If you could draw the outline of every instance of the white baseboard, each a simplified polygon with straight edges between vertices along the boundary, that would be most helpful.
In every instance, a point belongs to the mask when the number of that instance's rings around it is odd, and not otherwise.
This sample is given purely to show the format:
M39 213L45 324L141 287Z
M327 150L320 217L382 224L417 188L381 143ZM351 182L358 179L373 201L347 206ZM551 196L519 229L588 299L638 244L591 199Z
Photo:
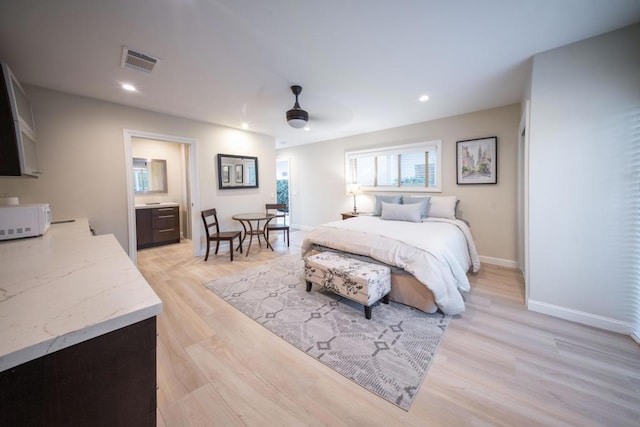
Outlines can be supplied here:
M493 257L483 256L481 255L479 256L481 263L485 263L493 265L505 267L510 268L518 268L518 264L517 261L513 260L502 259Z
M627 335L630 335L633 329L631 323L605 317L564 307L554 305L536 301L529 299L527 308L532 311L560 318L582 324Z

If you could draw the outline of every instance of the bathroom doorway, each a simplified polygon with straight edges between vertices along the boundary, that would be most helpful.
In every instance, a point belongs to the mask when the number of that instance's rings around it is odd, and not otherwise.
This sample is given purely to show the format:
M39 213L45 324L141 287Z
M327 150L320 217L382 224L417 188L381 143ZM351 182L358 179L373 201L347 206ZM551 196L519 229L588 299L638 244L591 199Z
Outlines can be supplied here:
M174 136L125 129L124 133L127 186L128 208L129 256L135 263L137 259L136 214L136 205L160 203L174 203L180 205L180 237L192 241L194 257L201 252L201 233L199 227L195 227L194 212L199 212L199 202L197 198L197 189L195 157L196 141L192 139ZM144 194L134 191L134 168L132 167L134 158L158 158L167 160L167 191Z

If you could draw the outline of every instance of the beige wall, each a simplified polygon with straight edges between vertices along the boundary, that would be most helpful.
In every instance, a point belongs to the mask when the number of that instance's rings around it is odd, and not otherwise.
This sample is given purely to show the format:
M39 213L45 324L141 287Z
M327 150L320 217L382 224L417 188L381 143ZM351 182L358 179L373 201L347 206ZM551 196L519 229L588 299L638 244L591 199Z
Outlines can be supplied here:
M159 202L172 202L182 204L183 179L182 174L184 172L182 155L181 144L177 143L139 138L132 138L132 156L140 158L166 160L167 176L167 193L135 194L135 205L141 204Z
M261 210L275 192L275 158L274 139L267 136L180 118L31 86L27 86L26 91L31 100L36 123L41 175L39 179L0 177L0 194L19 195L22 203L47 202L51 204L54 220L81 217L86 217L98 234L113 233L124 249L128 249L127 212L127 197L125 170L124 145L123 128L196 139L199 208L217 207L223 227L237 229L241 227L230 218L234 213ZM259 157L259 189L218 191L215 159L216 153L250 155Z
M459 215L470 222L479 252L485 260L513 265L517 259L516 241L517 159L518 127L520 119L520 104L508 106L422 123L303 146L279 149L277 153L278 159L289 159L291 171L291 193L292 224L311 227L340 218L339 213L353 210L353 198L345 195L344 160L345 151L440 139L443 144L442 163L442 192L435 195L456 195L460 200ZM498 136L498 183L494 185L456 185L456 141L489 136ZM359 211L371 211L373 207L373 194L358 196L357 202Z

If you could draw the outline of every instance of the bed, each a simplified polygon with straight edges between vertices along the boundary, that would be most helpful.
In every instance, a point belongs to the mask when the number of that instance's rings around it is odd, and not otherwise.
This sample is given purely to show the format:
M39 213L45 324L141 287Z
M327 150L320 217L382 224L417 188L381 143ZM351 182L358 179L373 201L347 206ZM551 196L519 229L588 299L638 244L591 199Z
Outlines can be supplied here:
M392 288L390 296L391 300L412 306L426 312L434 312L438 309L447 314L453 315L462 313L465 307L461 292L470 291L470 286L466 273L479 271L480 263L474 242L468 225L463 220L428 217L416 222L384 219L384 216L360 216L346 220L327 223L317 227L307 234L302 245L302 258L321 251L336 251L354 257L388 265L392 268Z

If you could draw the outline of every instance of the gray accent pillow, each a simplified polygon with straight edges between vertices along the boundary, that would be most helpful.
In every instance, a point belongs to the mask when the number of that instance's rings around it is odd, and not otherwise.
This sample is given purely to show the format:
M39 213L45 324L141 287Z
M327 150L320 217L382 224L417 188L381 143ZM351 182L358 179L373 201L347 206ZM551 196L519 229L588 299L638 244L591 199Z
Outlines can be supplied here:
M380 216L382 209L381 202L384 202L394 204L402 204L402 195L391 195L387 196L377 195L375 197L375 204L374 215Z
M430 196L428 197L403 197L402 201L404 205L405 204L420 204L421 208L420 212L421 218L426 218L427 216L429 206L431 198Z
M398 221L421 222L421 204L396 204L381 202L382 207L381 220L393 220Z

